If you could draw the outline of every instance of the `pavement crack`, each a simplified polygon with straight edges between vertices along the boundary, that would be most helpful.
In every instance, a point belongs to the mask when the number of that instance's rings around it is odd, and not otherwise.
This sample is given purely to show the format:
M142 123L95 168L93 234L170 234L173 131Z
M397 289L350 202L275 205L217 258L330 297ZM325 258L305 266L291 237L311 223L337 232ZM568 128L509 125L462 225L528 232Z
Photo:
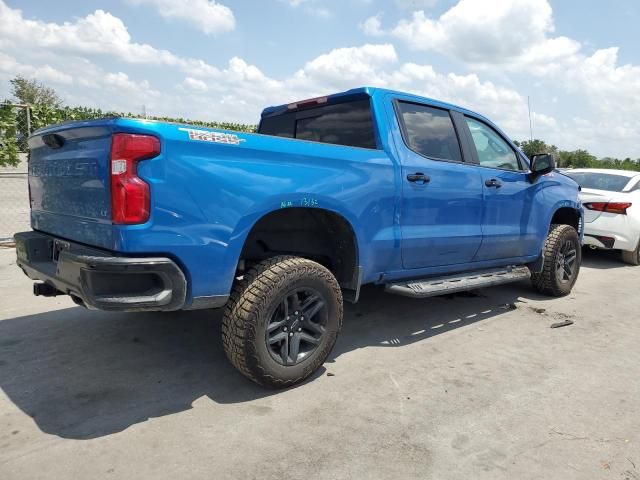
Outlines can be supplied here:
M571 433L562 432L552 428L551 427L550 432L564 437L568 440L584 440L591 441L599 443L608 443L616 441L625 442L625 440L620 438L609 439L605 438L593 438L586 436L578 436Z

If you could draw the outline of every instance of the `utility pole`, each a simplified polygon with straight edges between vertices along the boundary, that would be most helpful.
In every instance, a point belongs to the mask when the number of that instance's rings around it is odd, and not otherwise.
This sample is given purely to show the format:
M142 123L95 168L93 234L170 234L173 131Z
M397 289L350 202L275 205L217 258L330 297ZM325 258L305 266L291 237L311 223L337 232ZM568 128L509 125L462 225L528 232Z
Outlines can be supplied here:
M531 109L530 102L530 98L528 95L527 99L528 107L529 118L530 128L530 140L532 143L533 139L532 126Z

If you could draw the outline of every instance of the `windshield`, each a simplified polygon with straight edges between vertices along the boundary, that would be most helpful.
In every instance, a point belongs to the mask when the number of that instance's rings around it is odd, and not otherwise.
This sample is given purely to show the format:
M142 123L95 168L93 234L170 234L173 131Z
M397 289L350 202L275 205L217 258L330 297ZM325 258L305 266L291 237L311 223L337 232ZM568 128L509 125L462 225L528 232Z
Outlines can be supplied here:
M569 172L565 171L563 173L576 181L583 188L595 189L618 192L622 192L631 179L632 178L622 175L610 174L606 173L586 172Z

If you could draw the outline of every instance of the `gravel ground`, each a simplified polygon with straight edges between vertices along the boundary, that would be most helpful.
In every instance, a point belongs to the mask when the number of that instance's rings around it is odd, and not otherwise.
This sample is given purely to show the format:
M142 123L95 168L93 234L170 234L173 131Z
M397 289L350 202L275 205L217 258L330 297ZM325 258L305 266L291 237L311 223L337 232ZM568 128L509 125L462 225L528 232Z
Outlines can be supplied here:
M13 249L0 249L0 479L88 478L293 479L640 479L640 324L638 320L640 269L623 265L611 256L589 252L572 296L551 300L532 293L527 282L454 296L417 300L388 295L375 288L365 288L361 302L346 308L345 326L335 350L324 369L303 385L284 391L265 391L246 380L227 363L220 342L220 312L202 311L167 314L126 314L91 312L75 306L67 298L36 298L31 295L31 283L15 266ZM573 325L551 330L551 323L571 318Z

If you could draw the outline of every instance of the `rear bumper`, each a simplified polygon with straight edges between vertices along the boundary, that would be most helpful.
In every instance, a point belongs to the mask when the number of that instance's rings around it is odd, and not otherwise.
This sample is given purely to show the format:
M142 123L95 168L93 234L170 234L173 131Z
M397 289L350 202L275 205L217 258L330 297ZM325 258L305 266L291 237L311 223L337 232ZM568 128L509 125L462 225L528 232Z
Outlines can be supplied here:
M162 257L136 258L120 256L108 251L91 248L38 232L23 232L15 235L17 258L17 264L29 278L42 282L52 288L34 288L34 293L48 295L68 294L77 302L91 309L118 311L143 311L178 310L184 307L187 290L187 284L185 276L181 270L171 259Z
M584 244L600 248L633 251L637 247L639 239L638 229L627 216L604 213L594 221L585 224L584 231Z

